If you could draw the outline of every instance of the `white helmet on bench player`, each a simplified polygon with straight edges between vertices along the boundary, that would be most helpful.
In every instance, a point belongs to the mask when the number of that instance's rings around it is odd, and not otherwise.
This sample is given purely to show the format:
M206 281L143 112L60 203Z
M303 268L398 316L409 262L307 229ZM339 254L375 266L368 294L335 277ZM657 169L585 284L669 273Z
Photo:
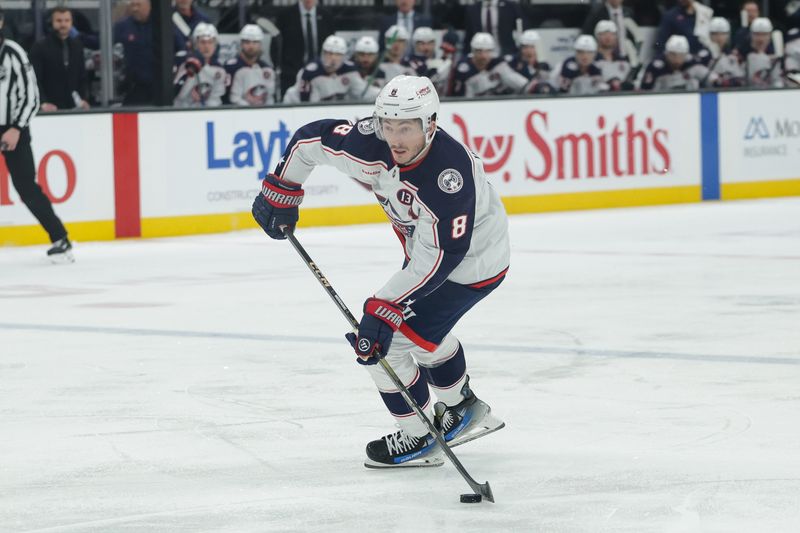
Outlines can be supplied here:
M380 139L384 140L381 121L385 119L408 120L419 119L426 135L425 142L426 147L431 143L437 130L429 128L436 119L439 111L439 97L430 79L426 77L399 75L394 78L383 87L376 99L373 116L375 123L375 132Z
M336 35L330 35L324 40L322 47L322 51L337 54L345 55L347 52L347 43L343 38Z

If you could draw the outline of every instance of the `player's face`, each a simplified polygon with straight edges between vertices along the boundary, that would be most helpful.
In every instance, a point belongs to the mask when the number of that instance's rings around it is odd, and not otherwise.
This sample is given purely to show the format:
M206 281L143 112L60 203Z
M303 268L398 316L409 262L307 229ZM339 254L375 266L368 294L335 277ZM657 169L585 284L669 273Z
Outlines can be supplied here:
M770 43L771 37L771 33L751 33L751 43L753 48L757 50L762 51L766 49Z
M422 123L420 119L411 120L383 119L381 122L382 133L391 150L394 160L399 164L406 164L419 154L425 145L425 133L422 128Z
M322 56L322 61L323 65L328 72L334 72L338 70L342 65L344 61L344 55L342 54L335 53L323 51Z
M711 33L710 36L711 40L718 45L720 49L724 49L727 45L729 41L730 35L729 33L722 33L716 32L718 33Z
M417 41L415 44L415 54L429 58L432 58L434 55L435 45L434 41L427 42L423 41Z
M359 52L354 53L354 59L358 67L365 70L369 70L373 67L377 60L377 54L373 53Z
M208 59L212 57L216 49L217 44L216 39L210 38L201 38L197 40L197 50L204 58Z
M404 54L407 45L407 41L403 40L397 40L392 43L389 53L392 57L396 59L401 59Z
M533 64L537 62L538 58L536 48L535 46L527 45L520 48L520 56L522 60L528 64Z
M492 57L492 50L473 50L472 53L473 58L473 62L475 66L478 70L483 70L488 64Z
M241 43L241 50L243 55L249 60L254 60L260 56L262 51L260 41L254 41L242 40Z
M666 52L666 59L670 66L674 69L678 69L682 67L686 60L686 54L679 53L673 52Z
M589 51L581 51L576 51L576 60L579 65L584 68L589 66L593 61L596 53Z
M612 49L617 47L617 34L612 32L605 32L598 35L598 43L601 48L608 49Z

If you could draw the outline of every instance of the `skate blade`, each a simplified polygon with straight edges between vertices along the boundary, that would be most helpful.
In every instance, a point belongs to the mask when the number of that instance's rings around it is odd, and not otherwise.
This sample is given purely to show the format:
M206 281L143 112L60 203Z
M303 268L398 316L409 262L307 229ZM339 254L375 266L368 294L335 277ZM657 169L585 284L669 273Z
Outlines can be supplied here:
M64 253L51 255L47 257L51 264L70 264L75 262L74 256L71 251L69 251Z
M450 441L448 443L451 448L467 443L489 434L497 431L505 427L505 422L492 415L490 407L486 406L484 413L482 417L476 417L480 421L471 423L467 428Z
M396 464L389 464L377 462L370 459L369 458L365 459L364 466L371 469L388 469L411 468L415 468L438 467L444 465L444 460L442 455L435 455L427 457L416 459Z

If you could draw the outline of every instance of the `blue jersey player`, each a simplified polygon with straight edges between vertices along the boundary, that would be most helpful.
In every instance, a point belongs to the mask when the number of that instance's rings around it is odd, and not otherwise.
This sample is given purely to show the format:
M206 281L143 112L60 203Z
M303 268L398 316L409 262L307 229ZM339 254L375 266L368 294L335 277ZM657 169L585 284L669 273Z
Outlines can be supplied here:
M443 464L441 450L421 420L412 412L381 366L374 363L385 356L420 406L431 416L436 404L435 422L453 447L501 428L505 424L493 416L488 405L476 397L469 384L463 347L450 330L468 310L501 284L509 265L509 244L506 212L497 194L487 180L480 158L436 125L440 100L429 78L399 75L384 86L376 99L373 116L353 124L345 120L319 120L303 126L293 136L278 167L263 180L262 193L255 198L252 214L271 238L284 239L282 227L295 227L304 183L316 165L331 165L370 188L386 213L402 245L405 258L401 268L365 302L358 332L346 335L361 363L371 375L385 404L401 429L367 444L366 467L437 466Z

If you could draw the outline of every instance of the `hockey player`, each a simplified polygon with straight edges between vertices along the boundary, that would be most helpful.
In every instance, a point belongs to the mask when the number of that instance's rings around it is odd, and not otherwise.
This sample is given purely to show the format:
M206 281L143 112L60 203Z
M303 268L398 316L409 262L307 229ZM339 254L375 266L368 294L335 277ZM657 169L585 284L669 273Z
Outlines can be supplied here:
M176 55L186 54L186 60L178 67L174 82L174 86L176 95L174 101L175 107L207 107L220 106L226 91L226 71L217 59L218 43L218 34L216 28L211 24L200 22L195 28L193 32L194 52L182 52Z
M709 73L709 69L693 58L689 53L689 43L687 37L680 35L673 35L667 41L665 48L665 54L656 57L648 66L643 77L640 88L644 90L697 90L703 81L715 82L716 77L713 73Z
M331 35L323 41L321 58L307 65L298 73L296 84L288 89L284 99L284 103L333 101L364 101L373 99L378 92L377 87L367 87L366 82L361 78L355 65L345 59L347 45L344 39L335 35Z
M539 33L531 29L523 31L519 41L519 54L506 56L506 60L513 70L524 76L533 83L530 88L530 92L539 94L546 93L550 93L555 91L554 87L550 84L551 70L551 66L546 62L539 60L538 48L540 44L541 40Z
M435 57L436 51L436 45L435 34L431 28L422 26L415 29L412 37L413 47L413 53L404 60L404 64L412 68L417 76L424 76L430 78L437 90L446 85L453 61L449 58L438 59Z
M231 104L243 106L256 106L271 105L275 103L276 76L274 70L265 62L261 59L262 51L263 32L260 27L254 24L246 24L239 33L240 47L240 52L238 56L228 61L225 66L228 75L229 85L228 99Z
M457 96L476 97L489 95L516 94L527 92L534 84L525 77L512 69L505 59L495 56L496 47L494 37L488 33L479 32L474 35L471 41L471 53L465 58L461 59L455 68L454 81L451 96Z
M400 76L386 84L376 99L373 116L353 124L345 120L321 120L307 124L295 133L275 171L264 178L262 191L253 202L253 216L271 238L284 239L283 228L296 226L304 183L316 165L331 165L373 190L401 243L405 258L402 267L365 302L358 332L346 334L360 362L372 377L385 404L401 429L366 444L366 467L437 466L443 463L440 448L377 362L385 357L421 408L431 416L433 402L438 401L434 422L453 446L502 428L505 424L492 415L487 404L477 398L471 388L462 346L451 330L460 318L504 280L510 256L506 214L499 198L485 176L481 159L436 125L440 101L428 78Z
M596 24L594 32L597 43L598 51L594 62L601 69L603 82L607 84L610 91L632 90L633 86L628 78L632 68L628 58L619 54L618 29L615 23L609 20L601 20Z
M404 27L396 25L392 25L385 32L384 37L387 44L383 60L380 64L380 68L385 72L387 81L399 75L414 75L414 70L405 59L405 53L410 36Z
M783 74L779 58L775 57L775 52L772 42L773 25L768 18L761 17L754 19L750 26L750 40L738 50L745 72L745 76L748 86L762 88L768 87L779 88L784 87Z
M733 87L745 85L744 70L736 54L732 52L731 41L731 28L729 22L723 17L714 17L710 23L710 33L711 45L709 49L712 59L708 65L709 70L713 73L716 79L713 84L718 87Z
M386 74L378 65L379 44L372 36L364 36L359 38L354 47L353 62L357 67L360 75L370 85L380 88L386 83Z
M562 63L557 75L556 84L561 92L576 95L594 94L608 90L608 86L603 80L602 72L595 62L597 51L597 41L590 35L581 35L575 41L574 45L575 55Z
M412 53L404 59L404 63L412 68L415 72L417 76L427 76L428 70L428 61L434 58L435 52L435 36L433 30L428 27L420 27L415 29L412 37L413 49Z
M793 85L800 85L800 28L793 28L786 33L785 58L785 65L786 77Z

